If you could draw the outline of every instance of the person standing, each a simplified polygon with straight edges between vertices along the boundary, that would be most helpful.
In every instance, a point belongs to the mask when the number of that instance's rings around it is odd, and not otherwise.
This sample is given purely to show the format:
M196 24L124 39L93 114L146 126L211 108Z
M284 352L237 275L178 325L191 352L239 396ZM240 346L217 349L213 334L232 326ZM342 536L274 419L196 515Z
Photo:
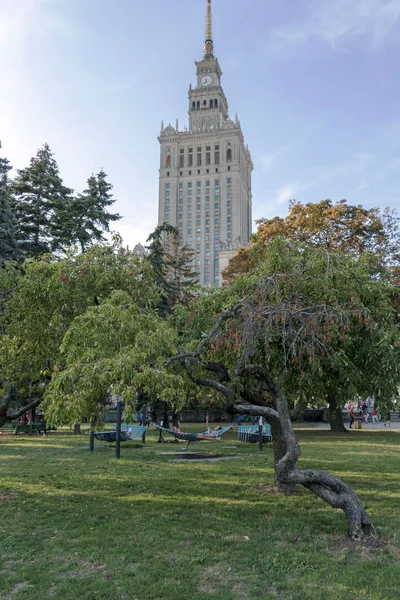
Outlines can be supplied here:
M374 405L372 412L372 421L373 423L377 423L379 419L378 418L378 412L376 407Z
M350 423L349 428L351 429L354 423L355 419L355 414L354 409L355 408L351 407L350 412Z

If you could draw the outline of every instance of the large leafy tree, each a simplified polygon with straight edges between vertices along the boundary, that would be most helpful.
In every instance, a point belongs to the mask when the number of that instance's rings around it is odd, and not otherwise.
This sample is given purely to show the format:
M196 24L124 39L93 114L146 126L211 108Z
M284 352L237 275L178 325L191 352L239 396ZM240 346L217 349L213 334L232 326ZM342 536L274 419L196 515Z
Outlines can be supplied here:
M0 158L0 263L5 260L16 259L19 255L16 237L16 226L12 210L11 197L10 182L8 174L12 168L8 160L4 158Z
M63 210L64 206L69 205L73 190L65 186L60 175L58 165L48 145L46 143L31 160L28 167L19 171L13 183L12 190L14 201L14 208L18 231L18 240L21 250L26 257L37 257L42 254L51 252L52 248L57 248L60 244L58 233L54 228L57 213Z
M237 275L250 272L266 257L270 242L278 237L305 243L317 248L324 249L331 254L343 253L353 257L369 256L368 260L376 265L375 277L380 277L383 272L386 279L389 275L394 286L400 286L400 250L399 219L395 211L388 209L382 211L378 208L366 209L361 206L352 206L343 201L334 203L330 200L325 200L318 203L307 203L291 202L289 214L284 218L260 219L258 231L249 247L241 251L231 262L224 275L228 281L233 281ZM338 432L346 431L344 426L340 409L349 398L339 387L329 383L330 379L326 379L326 391L321 390L318 398L309 398L304 401L312 401L323 406L329 404L329 416L332 429ZM399 299L396 293L392 295L393 306L399 308ZM364 350L359 348L358 355Z
M94 174L87 180L87 188L80 194L69 198L69 201L61 205L55 216L53 228L55 232L55 242L59 249L64 249L74 244L78 244L83 253L91 245L105 241L104 233L109 232L111 223L121 219L120 215L116 213L110 213L109 209L115 202L112 192L113 185L108 182L106 173L102 170L98 174Z
M15 391L22 402L39 404L56 368L62 368L60 346L73 320L91 307L98 306L118 292L127 294L133 301L140 302L143 307L158 303L159 295L152 271L148 264L118 247L106 247L94 246L84 254L72 255L60 261L44 260L25 261L24 270L17 270L10 264L0 271L0 286L9 290L2 315L0 342L0 378L4 399L1 404L0 427L4 422L16 396Z
M240 251L230 264L223 277L232 282L236 275L248 272L261 260L266 253L269 241L279 236L295 241L306 243L319 248L323 248L330 252L352 253L361 254L367 252L375 256L377 261L389 267L396 281L399 275L400 257L400 220L395 211L390 209L382 211L378 208L367 209L360 205L350 205L344 200L334 203L329 199L316 203L303 203L291 201L288 214L285 218L259 219L258 224L258 231L249 247Z
M360 257L338 254L330 254L323 250L279 240L270 243L264 261L245 277L237 277L234 285L210 297L197 300L193 306L179 313L179 331L186 331L180 343L186 350L169 361L181 366L197 385L213 390L237 411L266 416L273 429L276 477L278 485L287 491L299 483L335 507L345 511L351 535L355 540L371 534L372 526L358 497L344 482L329 474L316 471L301 471L297 466L300 450L292 429L289 406L303 395L308 398L326 393L327 388L339 388L344 397L373 391L379 404L388 405L396 393L400 377L400 339L397 317L392 304L393 287L389 273L376 275L376 264L367 255Z

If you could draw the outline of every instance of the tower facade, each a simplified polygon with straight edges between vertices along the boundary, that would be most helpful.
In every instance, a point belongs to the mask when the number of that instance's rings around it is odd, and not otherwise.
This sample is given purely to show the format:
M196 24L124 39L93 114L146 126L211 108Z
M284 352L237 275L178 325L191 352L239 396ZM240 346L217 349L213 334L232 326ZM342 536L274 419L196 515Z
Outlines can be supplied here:
M251 176L253 165L249 150L245 143L238 116L233 121L229 115L227 100L221 85L222 72L214 51L212 32L211 0L207 0L207 15L206 38L203 58L196 63L197 77L196 87L189 86L189 126L180 131L178 121L175 127L162 125L159 139L160 147L159 194L159 224L166 222L177 227L183 243L195 250L194 269L198 274L199 282L204 287L216 287L221 283L220 262L220 252L233 251L248 244L252 225L252 205Z

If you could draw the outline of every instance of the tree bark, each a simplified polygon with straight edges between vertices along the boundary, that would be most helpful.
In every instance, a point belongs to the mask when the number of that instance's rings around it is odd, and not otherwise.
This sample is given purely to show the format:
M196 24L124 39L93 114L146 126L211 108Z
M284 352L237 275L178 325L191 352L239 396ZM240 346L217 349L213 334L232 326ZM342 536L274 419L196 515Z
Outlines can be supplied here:
M74 426L74 435L78 435L81 434L81 427L80 423L76 423Z
M287 494L292 494L297 492L297 487L295 483L284 483L279 480L277 467L279 463L284 457L287 451L285 440L283 436L283 432L279 422L271 420L270 424L273 438L274 464L274 481L276 489L281 492Z
M328 398L330 418L329 419L332 432L339 433L347 433L348 431L344 425L342 413L341 409L338 405L336 396L333 395Z
M373 540L374 529L360 499L351 487L338 478L328 473L315 470L300 470L297 466L297 461L301 453L291 424L290 415L286 399L284 395L270 376L269 385L276 404L288 453L277 463L277 472L278 480L282 483L300 484L320 497L334 508L339 508L344 511L347 519L350 537L354 541L364 541Z

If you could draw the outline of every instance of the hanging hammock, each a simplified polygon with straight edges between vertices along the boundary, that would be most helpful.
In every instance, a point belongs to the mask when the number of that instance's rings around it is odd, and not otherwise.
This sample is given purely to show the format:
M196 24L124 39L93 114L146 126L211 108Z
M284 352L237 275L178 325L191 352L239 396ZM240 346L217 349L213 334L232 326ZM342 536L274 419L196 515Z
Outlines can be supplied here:
M242 425L238 427L238 440L242 442L253 443L257 443L259 440L259 427L258 423L254 423L254 418L253 422L249 424ZM263 443L267 443L272 441L272 433L271 428L269 424L262 424L262 439ZM258 421L258 418L255 419Z
M138 426L125 424L121 426L120 441L132 441L140 439L146 431L146 426L144 425ZM116 442L117 438L117 432L115 428L113 430L101 432L94 432L95 438L101 441L104 441L109 443Z
M175 430L164 427L148 420L143 417L141 419L143 423L147 423L151 425L159 430L169 434L173 436L177 439L185 440L189 442L200 441L219 441L222 435L244 419L247 415L241 415L229 424L224 427L220 429L197 433L189 433L179 432Z

